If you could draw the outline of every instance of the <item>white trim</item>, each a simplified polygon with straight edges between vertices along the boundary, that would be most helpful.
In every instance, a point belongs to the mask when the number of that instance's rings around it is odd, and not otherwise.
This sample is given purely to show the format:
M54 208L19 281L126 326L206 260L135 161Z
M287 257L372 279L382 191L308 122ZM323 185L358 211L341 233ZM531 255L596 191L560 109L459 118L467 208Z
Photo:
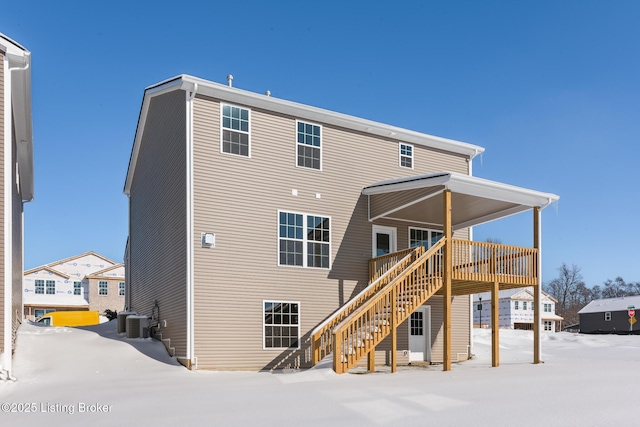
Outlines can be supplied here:
M414 169L415 162L415 158L414 154L415 152L414 145L403 142L399 142L398 145L398 166L405 169ZM407 156L406 154L402 154L402 148L403 146L408 147L410 147L411 151L411 155ZM405 158L409 158L411 162L411 167L409 167L402 165L402 161L403 157Z
M301 212L292 210L278 209L277 213L276 222L277 249L276 254L278 267L293 268L300 268L320 270L330 270L332 266L332 235L333 221L331 216L306 212ZM328 244L329 248L329 267L320 267L308 266L308 262L307 258L308 254L307 243L316 241L311 241L307 240L307 216L321 217L329 219L329 240ZM282 213L300 215L303 217L303 239L280 238L280 214ZM303 266L296 265L280 264L280 239L300 241L303 243L303 249L302 253L303 261ZM327 244L326 242L318 242L316 243Z
M288 349L300 349L301 339L301 305L299 301L286 301L275 299L268 300L263 300L262 303L261 313L262 319L262 346L263 350L276 350L280 351ZM298 304L298 314L297 312L298 320L297 326L298 328L297 340L298 346L296 347L266 347L265 342L265 329L267 325L265 323L265 303L269 303L290 304ZM280 326L284 326L281 323Z
M384 212L381 214L373 218L369 217L369 221L373 221L380 218L387 217L391 214L423 201L431 198L441 194L443 191L441 190L436 192L432 193L420 198L411 201Z
M186 135L186 178L186 231L187 235L186 250L186 260L187 264L186 279L186 303L187 309L186 358L193 366L195 346L194 303L194 243L193 204L194 206L193 193L193 105L198 87L195 84L191 92L185 91Z
M0 360L0 370L4 370L10 372L12 368L12 307L13 296L12 293L13 284L12 277L12 244L11 240L12 230L12 197L11 192L13 188L11 181L13 174L11 173L12 161L11 149L13 144L11 94L12 96L12 76L9 70L9 62L7 58L3 61L4 73L4 143L4 172L3 176L4 180L4 203L3 207L4 219L4 233L2 237L4 244L4 275L3 279L4 283L4 332L3 330L4 343L3 348L0 348L4 360Z
M323 126L320 124L298 119L296 119L295 124L295 166L302 169L316 171L323 171L323 148L324 144L323 137ZM298 164L298 145L307 146L307 144L299 143L298 140L298 124L300 123L308 124L314 126L318 126L320 129L320 147L310 146L313 148L318 148L320 151L320 167L319 169L302 166Z
M378 257L377 253L376 236L377 233L386 234L390 235L390 254L397 251L397 227L384 226L380 225L372 224L372 232L371 236L372 242L372 258Z
M252 143L251 132L251 119L252 113L251 109L247 107L224 102L220 102L220 129L219 142L220 146L219 148L221 154L229 155L237 157L246 158L251 158L251 147ZM247 124L248 122L248 131L237 130L230 128L225 128L223 125L223 114L224 106L228 106L232 108L237 108L242 110L246 110L248 113ZM247 151L247 155L237 154L229 152L225 152L223 149L223 133L225 129L231 132L236 132L240 134L246 134L248 141Z
M423 315L423 325L422 325L424 334L423 335L424 339L425 351L423 355L422 361L431 361L431 305L422 305L415 310L415 312L424 310ZM411 321L411 317L412 313L409 317L407 324L408 324L408 341L409 359L409 363L417 361L421 361L411 359L411 327L412 329Z
M415 230L426 231L429 233L429 244L427 248L424 249L428 249L435 244L431 241L432 239L432 233L437 233L442 234L442 237L444 237L444 234L442 230L418 227L409 226L407 229L407 237L408 247L412 247L411 244L411 230Z

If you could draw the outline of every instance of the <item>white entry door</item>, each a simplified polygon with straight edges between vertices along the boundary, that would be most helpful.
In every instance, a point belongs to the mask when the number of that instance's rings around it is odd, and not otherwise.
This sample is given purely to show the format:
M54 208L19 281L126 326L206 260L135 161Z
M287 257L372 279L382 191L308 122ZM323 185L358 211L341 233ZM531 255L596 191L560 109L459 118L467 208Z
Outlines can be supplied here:
M372 225L372 243L373 247L372 254L373 258L397 251L397 231L395 227L389 227L376 225Z
M431 356L430 352L431 348L430 329L430 306L422 306L410 315L409 323L409 361L430 361Z

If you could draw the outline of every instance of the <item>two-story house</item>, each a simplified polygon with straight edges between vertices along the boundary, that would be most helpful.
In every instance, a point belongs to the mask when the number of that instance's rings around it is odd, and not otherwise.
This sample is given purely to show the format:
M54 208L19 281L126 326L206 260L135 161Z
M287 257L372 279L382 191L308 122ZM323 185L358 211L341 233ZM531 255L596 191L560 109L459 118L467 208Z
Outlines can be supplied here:
M538 236L541 209L557 200L558 196L472 177L472 159L484 151L480 146L438 137L243 90L182 74L145 89L124 190L129 199L129 235L125 260L127 271L127 308L150 317L151 330L180 362L193 369L265 369L309 366L331 353L338 373L367 360L367 367L420 361L443 363L444 369L469 357L471 341L471 293L531 285L539 290L539 238L528 249L499 245L508 258L493 260L502 265L499 273L490 267L492 244L471 242L471 226L521 212L533 212L534 236Z
M532 330L534 322L534 290L530 287L520 289L513 289L500 291L498 296L499 328L513 329ZM542 290L542 297L540 309L542 310L541 316L543 329L546 332L555 332L560 330L563 318L555 313L555 308L557 300L547 293ZM481 327L489 327L490 321L489 317L491 310L491 294L487 292L474 295L473 320L475 325Z
M0 283L0 372L4 371L10 378L12 356L16 330L22 319L23 226L23 205L33 199L34 188L33 179L33 151L31 89L31 53L21 45L0 33L0 274L1 278Z
M115 262L95 252L89 252L34 268L24 272L24 286L23 293L24 317L29 320L34 320L48 312L55 311L84 310L96 310L103 314L105 310L120 311L124 308L125 296L125 279L124 264Z

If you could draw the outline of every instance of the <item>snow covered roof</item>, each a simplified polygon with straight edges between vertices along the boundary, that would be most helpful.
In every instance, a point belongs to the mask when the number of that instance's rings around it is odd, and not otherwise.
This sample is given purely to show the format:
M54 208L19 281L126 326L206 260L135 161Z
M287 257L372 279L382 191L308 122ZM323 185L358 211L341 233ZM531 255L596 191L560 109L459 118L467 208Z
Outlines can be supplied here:
M578 314L594 313L610 311L626 311L630 305L640 309L640 296L627 296L629 297L612 298L593 300L578 312Z

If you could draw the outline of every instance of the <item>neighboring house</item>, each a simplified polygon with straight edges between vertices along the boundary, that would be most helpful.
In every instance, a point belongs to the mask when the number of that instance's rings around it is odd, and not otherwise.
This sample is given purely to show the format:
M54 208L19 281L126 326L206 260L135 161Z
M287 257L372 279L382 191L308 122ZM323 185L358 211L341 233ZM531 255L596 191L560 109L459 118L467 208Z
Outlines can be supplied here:
M24 272L24 317L29 320L34 320L46 313L52 311L85 310L98 310L101 314L107 309L118 311L123 310L125 298L125 279L124 264L118 264L113 261L94 252L86 253L55 262L29 270Z
M640 333L640 324L634 321L630 321L629 310L630 308L634 310L633 320L639 317L636 310L640 309L640 296L628 296L627 297L600 299L592 301L584 307L578 312L579 318L579 329L581 333L593 333L636 334Z
M532 330L534 319L534 292L532 287L526 287L528 288L504 290L499 292L498 300L499 302L499 328ZM555 332L560 329L563 318L555 314L555 307L557 300L542 290L542 298L541 303L542 311L541 315L543 330L546 332ZM487 292L474 295L473 316L474 325L482 327L490 327L491 321L490 315L491 311L491 294ZM483 310L478 310L481 302Z
M484 148L237 89L182 74L145 90L124 190L129 197L129 235L125 258L127 273L127 308L150 317L152 330L180 362L193 369L265 369L309 366L332 351L331 336L341 322L357 321L360 314L373 322L358 329L362 342L354 338L337 339L343 363L357 363L364 348L370 356L367 366L423 361L442 364L448 370L452 361L468 359L471 345L471 294L491 289L492 282L504 287L539 284L539 274L533 269L538 249L522 248L511 259L529 259L520 267L506 266L512 274L497 276L486 269L486 248L470 243L470 226L533 209L535 230L543 208L559 197L472 177L472 161ZM396 272L404 281L421 271L417 281L400 293L394 291ZM378 297L397 303L379 304L374 312L364 311ZM454 260L453 275L446 268Z
M33 199L33 151L31 89L31 54L27 49L0 33L0 226L0 313L0 371L6 371L10 377L11 366L11 358L16 331L22 319L22 298L23 244L23 204Z

